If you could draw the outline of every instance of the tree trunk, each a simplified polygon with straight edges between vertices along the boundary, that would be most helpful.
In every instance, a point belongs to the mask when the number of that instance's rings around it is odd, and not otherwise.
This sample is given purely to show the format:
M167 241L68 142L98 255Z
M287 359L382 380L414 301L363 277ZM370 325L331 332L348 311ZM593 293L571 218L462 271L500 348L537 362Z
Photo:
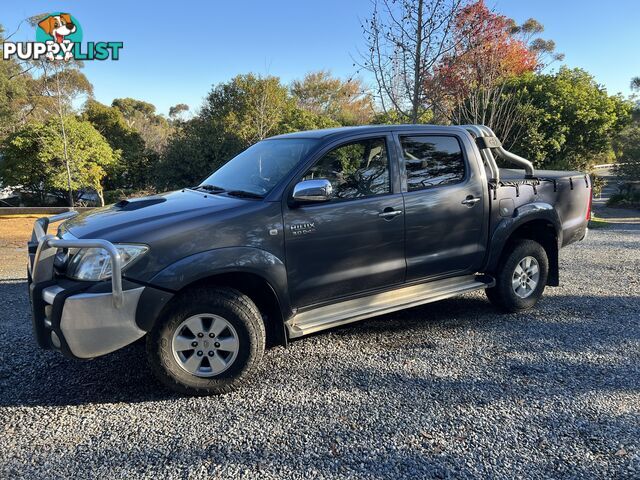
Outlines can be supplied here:
M68 192L69 205L73 210L74 204L72 186L72 180L69 161L68 157L67 142L66 132L64 124L64 120L61 116L61 125L63 140L64 161L66 169L67 174Z
M423 12L424 0L419 0L418 7L416 33L417 33L415 49L414 81L413 89L412 102L411 123L414 124L418 123L418 115L420 104L420 97L422 73L422 56Z
M63 140L63 151L64 161L66 169L68 186L68 195L69 205L73 210L74 204L72 186L72 180L69 161L68 154L68 145L65 127L60 84L59 75L57 75L56 79L58 94L58 112L60 120L62 136Z

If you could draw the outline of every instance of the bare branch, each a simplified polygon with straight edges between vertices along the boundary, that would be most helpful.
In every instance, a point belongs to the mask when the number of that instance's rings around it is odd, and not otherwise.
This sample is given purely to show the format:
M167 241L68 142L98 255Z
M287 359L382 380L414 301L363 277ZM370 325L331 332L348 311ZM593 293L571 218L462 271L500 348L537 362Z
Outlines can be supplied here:
M466 0L373 0L372 14L362 25L367 50L358 63L359 67L370 72L375 80L377 99L386 113L394 112L404 119L416 124L424 112L433 107L427 89L425 80L433 75L435 67L439 64L444 56L454 51L457 45L453 33L456 17Z

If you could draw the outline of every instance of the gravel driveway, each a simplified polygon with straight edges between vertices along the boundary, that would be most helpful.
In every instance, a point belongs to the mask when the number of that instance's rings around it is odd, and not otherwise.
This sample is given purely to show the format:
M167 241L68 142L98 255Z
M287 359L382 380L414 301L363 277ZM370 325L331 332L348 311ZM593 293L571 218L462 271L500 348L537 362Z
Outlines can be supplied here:
M25 283L22 263L0 283L0 478L172 477L176 478L233 477L341 477L378 478L417 477L640 478L640 225L620 225L592 231L587 241L562 250L561 288L549 288L537 309L522 315L497 315L481 294L472 294L371 320L290 343L289 347L269 350L257 376L242 391L215 398L183 398L164 391L151 377L140 344L89 362L70 361L55 353L37 350L32 340Z

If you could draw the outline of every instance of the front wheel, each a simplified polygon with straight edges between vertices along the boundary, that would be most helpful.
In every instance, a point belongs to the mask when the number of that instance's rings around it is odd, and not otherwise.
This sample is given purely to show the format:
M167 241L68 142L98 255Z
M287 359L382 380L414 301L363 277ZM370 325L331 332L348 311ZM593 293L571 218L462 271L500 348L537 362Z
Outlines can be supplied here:
M180 393L192 395L206 395L230 392L240 386L261 360L265 345L265 330L263 321L257 308L250 298L233 289L223 288L200 288L185 292L176 298L147 337L147 353L151 368L162 383Z
M548 258L544 249L540 244L532 240L522 240L512 245L510 250L504 253L498 268L495 287L486 289L487 296L491 303L501 309L508 312L517 312L532 308L542 295L547 282L548 270Z

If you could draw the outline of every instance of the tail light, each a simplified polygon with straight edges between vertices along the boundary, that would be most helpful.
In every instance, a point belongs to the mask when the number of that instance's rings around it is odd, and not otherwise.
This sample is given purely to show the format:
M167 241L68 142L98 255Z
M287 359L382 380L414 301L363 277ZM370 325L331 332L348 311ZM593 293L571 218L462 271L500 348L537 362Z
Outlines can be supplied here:
M591 220L592 201L593 197L593 193L592 188L589 188L589 194L587 211L586 215L586 219L587 221Z

